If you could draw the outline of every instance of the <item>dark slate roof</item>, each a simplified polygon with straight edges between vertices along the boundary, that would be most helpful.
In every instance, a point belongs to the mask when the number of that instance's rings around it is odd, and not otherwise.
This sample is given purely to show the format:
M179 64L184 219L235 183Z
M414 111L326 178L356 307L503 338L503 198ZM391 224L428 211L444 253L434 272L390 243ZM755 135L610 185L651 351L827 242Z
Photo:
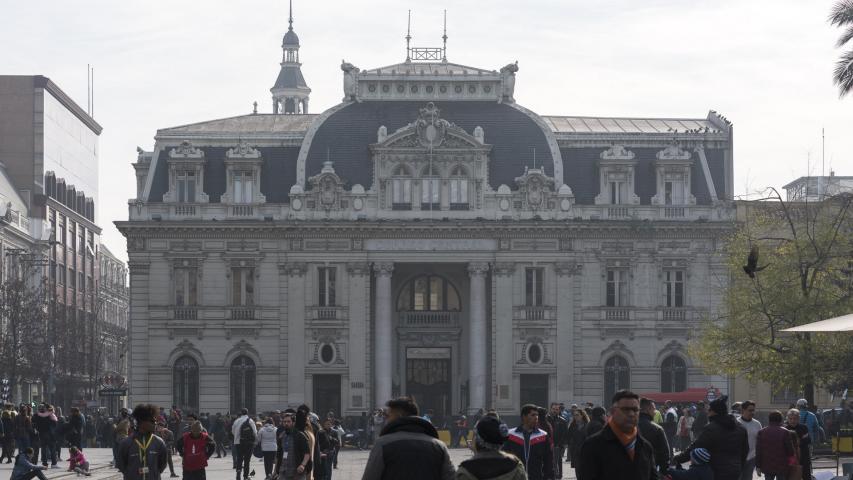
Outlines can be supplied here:
M565 183L571 187L577 204L594 204L595 198L598 194L600 178L598 164L603 148L561 148ZM635 192L640 198L641 205L651 204L651 199L656 193L655 159L660 148L627 148L635 154ZM711 200L706 181L698 156L694 153L691 171L691 190L698 204L710 204ZM724 198L724 150L706 149L706 155L718 198Z
M420 109L426 105L427 101L366 101L349 105L334 113L320 125L311 144L306 163L306 177L318 174L327 158L327 151L337 173L349 185L360 184L367 188L372 185L373 177L372 162L368 146L377 142L377 129L384 124L390 133L416 120ZM522 175L525 167L534 165L533 150L535 146L536 166L544 166L547 175L553 175L553 161L545 135L540 126L524 113L508 105L494 102L435 102L441 117L472 133L475 127L480 126L484 129L485 142L493 146L490 156L489 184L495 189L503 183L515 189L515 178Z
M258 147L263 160L261 172L261 193L266 196L266 201L270 203L289 203L288 195L290 187L296 183L296 164L299 152L299 147ZM218 203L226 188L225 154L228 149L224 147L199 147L205 154L204 191L209 197L210 203ZM160 151L157 159L153 182L148 202L162 202L163 196L168 190L168 170L167 159L171 147Z
M299 46L299 39L297 34L291 29L289 29L284 36L282 44L284 46Z
M288 88L307 87L306 82L298 65L283 65L273 87L274 89L279 88Z

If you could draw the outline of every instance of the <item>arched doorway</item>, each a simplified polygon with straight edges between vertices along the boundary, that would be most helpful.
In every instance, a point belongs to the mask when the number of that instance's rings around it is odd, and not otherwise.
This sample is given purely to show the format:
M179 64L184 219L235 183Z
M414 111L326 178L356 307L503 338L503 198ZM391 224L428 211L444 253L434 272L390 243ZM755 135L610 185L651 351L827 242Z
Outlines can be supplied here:
M185 412L198 412L199 408L199 367L197 361L191 356L185 355L178 358L173 365L173 399L172 403Z
M231 362L230 371L230 384L231 388L230 413L239 413L242 408L248 409L250 413L256 412L256 366L254 361L246 355L240 355Z
M680 392L686 390L687 386L687 370L685 361L679 355L670 355L664 359L661 365L661 392Z

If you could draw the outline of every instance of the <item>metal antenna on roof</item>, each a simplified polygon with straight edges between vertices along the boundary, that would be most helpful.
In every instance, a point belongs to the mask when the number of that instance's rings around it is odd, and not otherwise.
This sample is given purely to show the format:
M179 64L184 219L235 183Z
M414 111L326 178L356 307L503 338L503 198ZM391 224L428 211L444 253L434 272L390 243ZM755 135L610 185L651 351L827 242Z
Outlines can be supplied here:
M448 36L447 35L446 8L444 11L444 23L443 44L442 54L443 56L442 61L446 63L447 62L446 49Z
M407 53L406 58L406 62L411 62L410 49L410 41L412 37L410 33L411 29L411 9L408 12L408 19L406 41L406 47Z
M293 23L292 4L292 0L290 0L289 3L289 30L292 31L293 29L292 25Z
M532 147L533 151L533 169L536 169L536 151L535 147L536 146Z

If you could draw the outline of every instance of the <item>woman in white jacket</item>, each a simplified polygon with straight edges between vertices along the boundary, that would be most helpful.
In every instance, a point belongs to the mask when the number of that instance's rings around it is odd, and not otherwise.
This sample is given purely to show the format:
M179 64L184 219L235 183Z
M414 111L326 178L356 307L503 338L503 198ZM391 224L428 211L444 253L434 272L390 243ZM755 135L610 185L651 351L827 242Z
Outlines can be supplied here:
M258 438L263 455L265 474L265 480L270 480L274 464L277 451L276 430L272 420L268 418L265 422L263 426L258 432Z

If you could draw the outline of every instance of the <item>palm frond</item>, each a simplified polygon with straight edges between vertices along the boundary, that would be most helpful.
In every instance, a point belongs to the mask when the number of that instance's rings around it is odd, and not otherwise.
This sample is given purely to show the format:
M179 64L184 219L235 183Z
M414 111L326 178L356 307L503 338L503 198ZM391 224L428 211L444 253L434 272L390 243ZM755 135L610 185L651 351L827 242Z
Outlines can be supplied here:
M850 26L841 36L837 42L835 47L842 47L853 38L853 26Z
M832 25L841 26L853 23L853 0L839 0L833 7L829 17L829 21Z
M842 97L853 91L853 50L844 52L836 63L833 76L834 78L834 82L839 88L840 96Z

